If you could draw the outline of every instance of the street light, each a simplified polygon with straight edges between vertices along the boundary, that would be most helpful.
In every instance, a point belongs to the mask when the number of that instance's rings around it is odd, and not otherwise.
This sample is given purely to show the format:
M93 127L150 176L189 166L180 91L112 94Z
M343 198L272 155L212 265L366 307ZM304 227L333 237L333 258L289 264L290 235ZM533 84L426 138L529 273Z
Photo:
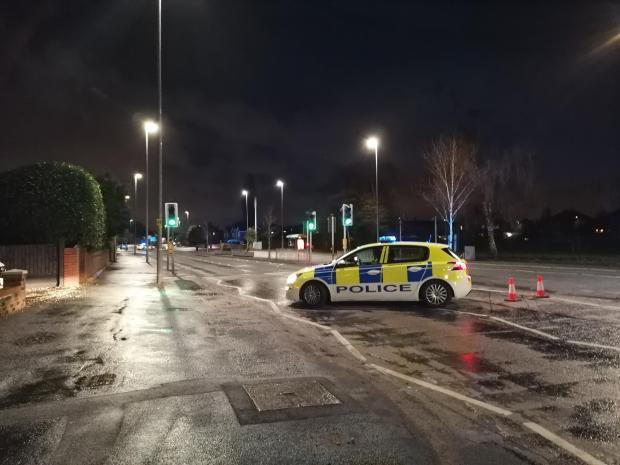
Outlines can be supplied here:
M375 156L375 190L376 212L376 231L377 241L379 241L379 211L378 188L378 154L379 140L376 136L371 136L366 139L366 147L370 150L374 150Z
M157 21L157 79L158 97L157 101L158 105L158 123L159 127L158 136L159 134L158 143L159 147L158 168L158 203L157 240L157 263L156 282L158 287L163 287L162 272L162 234L163 202L163 145L162 116L162 0L158 0Z
M126 204L127 202L130 198L130 197L129 195L125 195L124 197Z
M145 135L145 151L146 157L145 172L146 176L145 183L145 188L146 192L145 199L145 235L147 243L145 257L146 255L146 263L149 263L149 236L148 232L149 224L149 135L157 132L159 128L158 124L150 120L148 120L143 123L143 127Z
M281 249L284 249L284 203L283 196L284 182L281 180L277 180L276 185L276 186L280 188L281 192Z
M245 198L246 216L246 244L247 242L247 237L249 226L249 220L248 201L248 191L244 189L241 193Z
M137 213L137 186L138 180L142 179L142 174L140 173L135 173L134 176L134 212ZM137 251L137 245L136 241L137 237L136 229L136 225L134 222L134 255L136 255Z
M187 222L189 226L189 211L186 210L184 213L185 213Z

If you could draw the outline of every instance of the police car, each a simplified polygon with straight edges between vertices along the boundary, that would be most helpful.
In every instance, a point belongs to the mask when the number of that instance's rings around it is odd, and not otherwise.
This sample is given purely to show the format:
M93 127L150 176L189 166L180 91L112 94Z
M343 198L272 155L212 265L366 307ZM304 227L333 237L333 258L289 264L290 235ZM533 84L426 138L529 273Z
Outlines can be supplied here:
M395 242L390 244L376 243L362 246L344 255L328 264L304 268L290 275L286 283L286 295L289 300L302 301L309 307L319 307L327 302L348 301L420 301L431 307L440 307L449 303L452 298L462 298L470 292L472 287L471 278L467 271L467 264L444 244L417 242Z

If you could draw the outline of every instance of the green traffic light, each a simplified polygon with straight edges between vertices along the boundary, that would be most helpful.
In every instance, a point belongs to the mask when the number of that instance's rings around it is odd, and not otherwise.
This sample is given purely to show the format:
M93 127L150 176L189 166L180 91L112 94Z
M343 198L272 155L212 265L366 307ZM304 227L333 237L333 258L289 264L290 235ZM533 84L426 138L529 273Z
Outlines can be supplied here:
M308 224L308 230L313 231L316 229L316 226L314 222L309 221Z
M353 223L351 218L346 218L345 221L345 226L351 226Z
M173 219L169 219L168 221L168 225L170 226L174 226L176 225L176 221Z

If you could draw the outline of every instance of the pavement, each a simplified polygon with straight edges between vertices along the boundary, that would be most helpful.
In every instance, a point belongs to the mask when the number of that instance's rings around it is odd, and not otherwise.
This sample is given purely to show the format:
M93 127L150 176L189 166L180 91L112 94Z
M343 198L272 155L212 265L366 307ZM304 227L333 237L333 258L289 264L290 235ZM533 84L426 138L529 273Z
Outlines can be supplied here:
M0 464L240 463L409 464L620 464L619 315L614 301L577 293L560 302L558 293L546 300L525 299L516 304L504 303L500 287L481 290L443 310L429 310L415 304L373 303L333 305L314 312L284 300L284 279L297 265L187 251L176 253L176 275L166 274L164 291L153 286L154 270L139 258L125 253L95 283L69 295L35 301L30 309L0 321Z

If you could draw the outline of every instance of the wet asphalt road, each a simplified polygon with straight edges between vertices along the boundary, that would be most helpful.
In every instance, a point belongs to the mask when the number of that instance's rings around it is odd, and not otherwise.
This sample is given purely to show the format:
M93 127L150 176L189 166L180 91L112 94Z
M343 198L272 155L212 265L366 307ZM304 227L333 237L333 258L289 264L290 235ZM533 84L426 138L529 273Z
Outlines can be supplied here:
M609 348L620 346L618 312L597 306L599 301L581 296L586 305L549 300L505 304L500 293L478 292L444 310L430 311L414 304L339 304L313 312L284 300L284 279L298 266L180 251L177 255L177 277L168 276L164 293L152 287L153 273L138 257L125 256L94 285L69 297L46 303L0 321L0 464L235 463L322 463L571 464L584 462L522 427L519 421L535 421L606 464L618 464L620 455L620 353ZM266 386L267 399L292 402L319 381L341 404L258 412L243 386ZM516 422L368 368L371 363L514 412ZM282 315L320 323L340 332L369 363L361 364L330 334ZM278 312L264 302L243 295L274 301ZM528 328L558 339L545 338L520 328Z
M318 311L310 311L284 300L284 279L299 265L216 256L199 256L195 253L179 254L177 261L183 271L239 287L244 293L271 300L301 316L337 329L366 356L403 373L435 381L465 393L471 393L547 425L587 450L598 453L610 463L620 463L620 306L614 300L589 298L590 292L582 292L575 286L566 294L558 293L575 270L538 268L534 265L525 265L528 274L546 273L549 288L553 291L552 298L535 300L526 291L520 303L503 302L503 290L498 286L497 292L475 291L467 299L452 303L447 310L429 310L416 304L371 303L357 304L334 304ZM581 275L586 285L594 288L606 285L605 294L610 297L618 294L617 275L610 269ZM494 283L487 275L498 267L472 266L473 279L487 279L487 283ZM513 273L526 273L518 267L511 267ZM538 331L550 337L542 337L528 330ZM504 321L490 320L484 316L499 318ZM501 283L504 277L498 276L495 281ZM465 312L483 315L477 318Z
M620 270L611 268L525 263L495 262L470 262L470 269L477 285L506 288L508 277L514 277L517 285L517 289L531 292L536 289L536 279L538 275L542 275L547 292L553 294L560 294L566 296L589 297L594 298L607 299L620 308Z

